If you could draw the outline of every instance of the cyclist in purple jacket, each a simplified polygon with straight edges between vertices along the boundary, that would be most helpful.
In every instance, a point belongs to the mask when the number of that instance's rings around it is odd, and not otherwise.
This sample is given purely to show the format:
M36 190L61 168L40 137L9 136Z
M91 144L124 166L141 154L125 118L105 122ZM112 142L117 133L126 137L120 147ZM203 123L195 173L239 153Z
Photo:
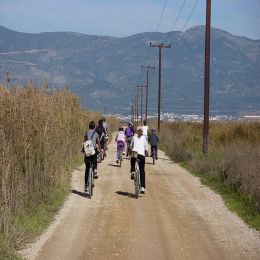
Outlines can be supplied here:
M134 135L134 132L133 125L130 121L128 124L128 126L125 130L126 141L127 143L127 152L126 156L130 155L129 154L129 147L132 139Z

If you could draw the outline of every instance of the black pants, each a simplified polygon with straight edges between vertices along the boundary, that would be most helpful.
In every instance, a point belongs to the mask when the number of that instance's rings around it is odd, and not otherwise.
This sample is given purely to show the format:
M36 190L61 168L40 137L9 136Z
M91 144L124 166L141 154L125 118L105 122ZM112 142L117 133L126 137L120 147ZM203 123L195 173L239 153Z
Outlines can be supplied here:
M135 172L135 165L136 161L138 159L139 164L140 176L141 187L146 188L145 181L145 156L138 154L138 155L137 159L136 158L131 158L131 172Z
M157 145L151 145L151 157L153 154L153 147L155 151L155 157L159 156L158 155L158 150Z
M97 154L95 154L95 155L87 157L85 155L84 161L86 166L85 171L85 185L89 184L88 183L88 181L89 173L90 165L92 162L94 170L97 169Z

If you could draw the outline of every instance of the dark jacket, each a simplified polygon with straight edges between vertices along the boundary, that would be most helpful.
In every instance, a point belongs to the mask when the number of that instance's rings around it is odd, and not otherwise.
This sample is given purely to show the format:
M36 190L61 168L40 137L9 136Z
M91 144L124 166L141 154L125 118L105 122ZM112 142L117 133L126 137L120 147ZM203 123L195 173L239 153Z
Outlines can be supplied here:
M157 146L157 145L159 141L159 140L156 134L155 133L151 133L151 135L149 137L149 141L152 146Z

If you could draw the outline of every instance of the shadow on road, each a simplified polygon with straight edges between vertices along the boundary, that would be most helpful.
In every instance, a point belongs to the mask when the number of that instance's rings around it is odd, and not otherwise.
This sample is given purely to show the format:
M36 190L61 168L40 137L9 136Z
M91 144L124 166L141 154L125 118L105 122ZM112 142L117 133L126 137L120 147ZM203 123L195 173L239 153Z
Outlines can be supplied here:
M158 157L158 160L169 161L173 161L170 159L166 158L162 158Z
M124 196L131 198L136 199L135 194L127 192L119 191L114 192L119 195Z
M119 167L119 165L115 164L108 164L108 166L117 167Z
M83 170L80 168L75 168L75 170L79 171Z
M88 194L87 193L76 190L72 189L74 190L71 190L71 193L76 194L83 197L88 197Z

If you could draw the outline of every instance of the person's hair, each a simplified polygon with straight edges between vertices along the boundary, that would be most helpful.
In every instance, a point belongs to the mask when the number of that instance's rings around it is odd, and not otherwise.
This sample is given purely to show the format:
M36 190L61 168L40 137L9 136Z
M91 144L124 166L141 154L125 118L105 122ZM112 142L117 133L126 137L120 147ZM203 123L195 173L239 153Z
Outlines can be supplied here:
M145 126L147 124L146 120L144 120L143 123Z
M119 131L123 131L123 127L119 127Z
M105 118L102 118L102 121L105 121Z
M103 125L103 120L101 118L98 122L98 125L101 126Z
M95 122L93 121L92 120L89 124L89 129L95 129Z

